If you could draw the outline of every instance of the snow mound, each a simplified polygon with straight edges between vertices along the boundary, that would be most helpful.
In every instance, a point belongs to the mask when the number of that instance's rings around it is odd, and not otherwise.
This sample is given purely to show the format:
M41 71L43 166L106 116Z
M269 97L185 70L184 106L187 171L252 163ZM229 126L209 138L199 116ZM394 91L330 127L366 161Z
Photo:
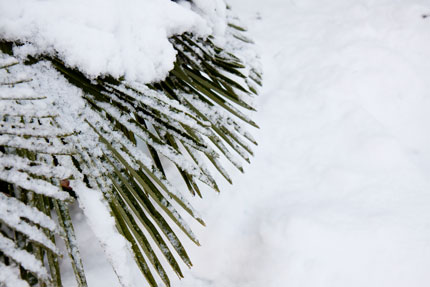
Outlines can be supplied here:
M93 0L89 1L83 0L68 1L64 0L15 0L13 4L6 0L0 0L0 37L13 41L18 40L26 44L16 50L22 55L46 53L56 54L71 67L77 67L90 77L94 77L109 74L115 77L124 76L127 80L147 83L163 79L172 68L175 60L176 53L168 38L173 35L188 31L200 36L216 33L223 34L223 23L217 16L222 16L225 9L218 0L214 2L218 5L197 5L193 11L183 3L178 3L168 0L147 0L143 1L133 0ZM207 22L199 14L211 16Z

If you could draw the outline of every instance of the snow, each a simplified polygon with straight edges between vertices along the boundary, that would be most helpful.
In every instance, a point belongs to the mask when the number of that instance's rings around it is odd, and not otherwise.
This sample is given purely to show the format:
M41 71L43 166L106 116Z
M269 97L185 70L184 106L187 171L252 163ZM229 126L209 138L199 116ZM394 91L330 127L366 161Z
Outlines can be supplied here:
M22 220L22 218L26 218L31 221L38 224L43 227L55 232L57 232L56 225L52 219L41 212L36 208L27 206L20 201L14 198L10 198L0 193L0 217L4 223L25 235L31 240L44 246L57 254L59 253L55 245L42 230L37 227Z
M427 128L430 118L429 78L430 60L430 20L421 16L430 12L430 2L417 0L405 1L369 0L285 1L280 0L254 1L233 0L232 9L250 23L249 28L262 53L264 73L264 87L259 98L256 121L261 127L256 136L259 146L255 151L255 158L243 175L233 175L234 186L221 186L221 196L208 195L200 202L195 202L207 224L207 228L196 231L201 240L202 248L189 247L194 266L176 286L247 287L272 286L369 286L430 286L430 239L430 185L428 175L430 171L430 135Z
M49 278L49 277L41 261L38 260L33 254L29 253L25 250L16 248L14 241L0 234L0 249L5 255L9 257L22 266L27 270L32 272L37 275L39 279L45 280ZM15 279L12 273L11 275L11 280Z
M15 268L5 265L1 262L0 263L0 282L4 284L5 284L6 287L27 287L29 286L27 282L19 278L19 269L15 267Z
M227 26L225 21L226 15L226 6L224 0L213 0L209 1L205 0L193 0L192 2L194 6L190 7L198 13L198 14L203 16L203 18L207 20L207 24L211 29L214 36L224 35L226 31ZM225 44L225 39L222 37L215 37L215 44L222 46ZM183 5L188 6L189 3L185 1L181 1Z
M430 135L427 128L430 118L430 75L430 20L421 16L430 12L429 0L319 0L278 0L256 1L231 0L233 10L248 22L251 34L261 52L264 72L264 86L258 99L259 112L253 115L261 129L253 131L259 144L244 176L230 166L229 171L234 182L233 186L221 185L221 195L205 192L205 198L191 200L206 222L207 228L193 226L202 247L187 244L194 268L185 271L185 280L172 279L172 286L193 287L328 286L392 287L401 286L427 287L430 283L430 214L428 210L430 203ZM118 282L111 275L112 270L87 233L88 227L82 224L76 227L83 252L83 259L91 286L119 286ZM114 232L113 218L101 223L98 219L107 215L99 194L91 189L78 195L90 226L100 235L107 229ZM122 252L128 245L118 236L109 234L98 238L109 248L108 258L127 279L135 276L130 256ZM97 67L87 67L86 73L93 75L115 71L132 79L138 70L128 71L129 57L111 70L97 54L93 59ZM100 23L90 23L98 28L117 24L124 28L130 24L102 18ZM82 59L76 59L57 47L70 65L90 64ZM215 7L220 1L209 4L204 1L196 1L200 8ZM73 287L73 275L65 273L67 285ZM177 4L159 1L160 7ZM187 3L181 2L177 9L187 8ZM163 54L159 59L168 61L169 57ZM52 1L43 1L46 5L54 5ZM56 35L50 30L45 34ZM117 53L114 47L109 53ZM83 53L77 48L76 55Z
M21 172L18 170L8 170L0 166L0 179L7 182L11 182L24 189L32 190L36 193L51 197L57 199L62 200L66 200L71 198L68 193L60 190L59 188L46 181L29 177L28 174Z
M104 200L100 191L90 189L86 188L84 184L77 182L72 182L71 187L72 185L78 196L79 205L86 217L88 225L90 226L103 248L109 261L114 268L122 287L127 287L138 286L138 282L144 282L144 277L140 275L131 253L131 247L124 237L121 236L116 228L114 219L109 212L107 204Z
M189 31L201 36L207 35L213 32L218 33L223 32L214 18L218 12L209 10L217 8L202 5L203 11L211 15L210 21L205 20L197 14L183 6L169 0L147 0L143 1L133 0L122 1L118 0L94 0L90 1L80 0L69 1L65 0L48 0L44 1L34 0L16 0L12 6L8 0L0 0L0 37L12 40L21 40L27 44L15 50L23 55L45 53L56 54L71 67L78 67L83 72L92 77L109 74L117 78L122 76L131 81L150 82L164 78L173 67L176 53L173 47L168 40L169 36Z

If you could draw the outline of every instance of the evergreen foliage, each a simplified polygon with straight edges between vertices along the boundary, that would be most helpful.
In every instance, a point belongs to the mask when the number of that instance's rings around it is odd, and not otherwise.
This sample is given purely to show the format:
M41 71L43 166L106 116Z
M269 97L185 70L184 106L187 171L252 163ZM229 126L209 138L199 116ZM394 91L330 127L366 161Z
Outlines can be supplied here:
M198 240L180 214L186 212L203 225L203 221L186 200L168 180L165 165L166 159L176 166L191 194L203 197L198 182L204 183L219 192L218 186L206 162L210 163L228 182L232 181L220 162L221 154L242 172L242 165L237 155L248 162L255 140L243 127L243 123L258 127L242 110L254 110L249 99L258 93L256 86L261 85L261 75L258 69L235 55L236 51L252 43L234 18L229 18L229 46L217 47L210 38L202 39L187 33L169 39L178 52L175 67L163 81L144 85L106 76L91 80L78 70L69 67L56 55L46 55L20 60L13 52L13 48L23 43L0 41L0 285L13 286L62 286L59 262L61 256L56 246L56 235L64 240L79 286L86 286L85 272L79 255L68 205L89 189L101 192L115 220L117 229L130 243L137 264L150 286L155 286L160 279L165 286L170 286L169 273L184 277L177 258L191 268L191 261L172 225L178 227L184 235L198 245ZM82 110L69 112L61 93L70 85L76 87L72 91L83 100ZM127 286L120 273L116 271L122 285Z

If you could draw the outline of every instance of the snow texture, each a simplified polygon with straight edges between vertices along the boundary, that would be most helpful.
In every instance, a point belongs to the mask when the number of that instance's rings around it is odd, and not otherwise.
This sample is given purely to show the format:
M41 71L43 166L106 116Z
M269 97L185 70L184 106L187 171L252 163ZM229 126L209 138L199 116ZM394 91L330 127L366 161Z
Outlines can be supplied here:
M232 9L248 21L251 34L261 50L264 70L264 87L258 101L259 110L255 120L261 127L256 136L259 146L255 152L255 158L242 176L233 174L233 187L221 186L221 196L206 195L204 201L192 203L201 210L208 227L197 231L202 248L189 247L194 266L184 279L172 285L184 287L256 287L264 286L315 287L400 287L404 286L425 287L430 285L430 212L430 181L430 96L430 18L422 16L430 14L430 2L422 0L399 1L385 0L313 0L287 1L281 0L253 1L233 0Z
M27 270L32 272L40 278L44 280L48 279L49 277L46 270L42 264L42 262L37 259L33 254L29 253L25 250L16 248L14 241L0 234L0 251L22 266ZM10 276L13 281L14 279L13 272ZM10 283L9 279L7 283Z
M18 268L5 265L1 262L0 263L0 283L4 284L5 287L29 287L28 283L25 281L20 279L19 276L19 270Z
M36 208L28 206L18 200L9 197L0 193L0 219L15 230L27 235L30 240L37 242L48 248L54 252L59 253L55 245L47 236L44 232L35 226L22 220L22 218L26 218L51 231L56 231L56 225L54 221Z
M176 53L167 37L189 31L201 36L223 31L220 21L216 19L216 12L211 12L215 7L200 5L205 13L210 13L210 21L204 20L200 15L181 5L169 0L147 0L143 1L133 0L94 0L90 1L80 0L69 1L65 0L15 0L12 6L9 0L0 0L0 37L4 39L19 40L26 44L15 51L23 55L45 53L56 54L71 67L77 67L83 72L92 77L109 74L117 78L122 76L131 81L150 82L164 78L173 67Z

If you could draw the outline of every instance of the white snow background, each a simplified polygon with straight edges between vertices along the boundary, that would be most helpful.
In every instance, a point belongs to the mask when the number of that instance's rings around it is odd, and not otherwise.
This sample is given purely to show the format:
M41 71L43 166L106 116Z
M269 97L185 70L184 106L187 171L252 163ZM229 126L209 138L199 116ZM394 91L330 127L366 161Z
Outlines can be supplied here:
M175 279L171 285L185 287L355 287L430 287L430 19L422 16L430 13L430 0L271 0L259 1L230 0L234 11L249 24L249 29L261 52L264 70L264 86L258 100L259 112L253 115L262 129L254 132L259 143L255 157L243 176L231 169L234 185L223 184L220 195L207 192L202 200L192 200L204 217L207 228L195 228L203 247L187 246L195 267L185 273L186 279ZM83 223L76 230L83 249L82 253L90 286L118 286L118 282L87 227ZM74 286L73 275L69 274L64 286Z

